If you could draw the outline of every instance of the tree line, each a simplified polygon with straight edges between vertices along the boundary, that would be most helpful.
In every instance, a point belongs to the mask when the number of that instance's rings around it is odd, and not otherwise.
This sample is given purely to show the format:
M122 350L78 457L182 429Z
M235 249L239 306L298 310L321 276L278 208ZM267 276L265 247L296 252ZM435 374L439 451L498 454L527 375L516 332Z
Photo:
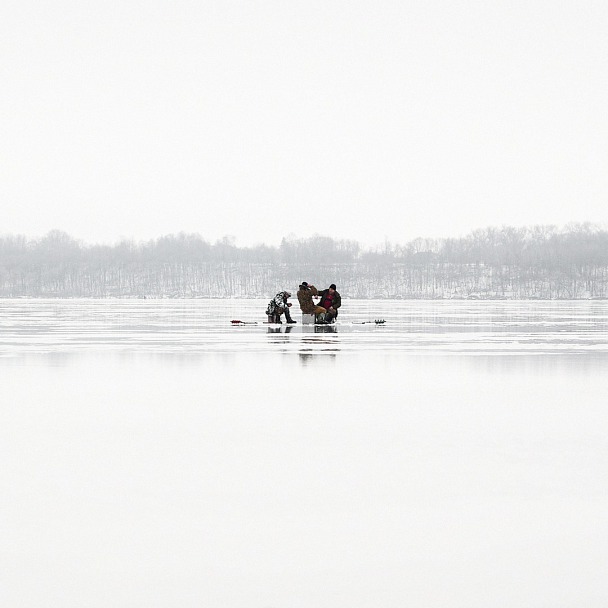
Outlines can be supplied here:
M64 232L55 230L36 240L19 235L0 235L0 297L269 297L283 288L294 291L303 279L324 287L335 282L343 296L362 298L608 298L608 232L590 224L577 224L561 228L550 226L485 228L459 238L433 239L418 238L404 244L385 243L375 248L363 248L358 242L316 235L308 238L285 237L279 246L238 247L230 236L211 243L198 234L169 235L145 242L123 241L115 245L88 245L76 240Z

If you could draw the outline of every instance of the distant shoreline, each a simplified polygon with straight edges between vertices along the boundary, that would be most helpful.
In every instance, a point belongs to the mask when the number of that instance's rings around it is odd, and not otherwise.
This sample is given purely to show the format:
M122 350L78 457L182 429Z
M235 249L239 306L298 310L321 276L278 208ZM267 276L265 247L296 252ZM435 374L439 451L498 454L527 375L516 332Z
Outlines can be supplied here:
M217 299L268 298L285 289L295 292L302 281L322 287L335 283L343 297L370 300L400 299L412 300L608 300L608 232L588 225L579 225L563 230L547 227L485 229L458 239L418 239L404 245L387 244L380 250L362 250L358 243L318 236L307 239L284 239L280 247L239 248L228 239L211 245L199 235L178 234L141 244L125 242L115 246L85 246L58 230L37 241L15 236L0 237L0 297L107 298L197 298Z

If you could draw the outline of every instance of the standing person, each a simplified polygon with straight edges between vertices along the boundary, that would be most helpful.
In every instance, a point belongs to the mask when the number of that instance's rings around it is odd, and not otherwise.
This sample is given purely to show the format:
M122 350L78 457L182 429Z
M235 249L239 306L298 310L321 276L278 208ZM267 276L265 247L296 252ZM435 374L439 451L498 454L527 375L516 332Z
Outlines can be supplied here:
M313 300L313 296L318 296L318 291L314 285L310 285L305 281L300 284L297 296L301 310L305 314L310 314L315 315L315 323L325 323L325 319L326 309L321 306L315 305Z
M328 323L334 321L338 314L338 309L341 305L341 296L336 290L336 284L331 284L328 289L323 290L319 294L320 298L319 305L326 310L326 315L325 319Z
M289 308L293 305L286 300L293 295L287 291L283 291L276 294L273 299L269 303L266 312L268 316L268 323L281 323L280 317L284 312L287 324L293 324L297 322L291 318Z

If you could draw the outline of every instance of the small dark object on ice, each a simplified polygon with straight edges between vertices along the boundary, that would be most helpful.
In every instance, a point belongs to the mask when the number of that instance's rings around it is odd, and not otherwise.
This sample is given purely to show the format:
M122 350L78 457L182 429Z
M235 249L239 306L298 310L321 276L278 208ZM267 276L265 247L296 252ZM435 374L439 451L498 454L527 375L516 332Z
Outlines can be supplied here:
M250 325L256 324L257 326L257 322L247 322L239 320L231 320L231 323L234 325L245 325L249 324Z
M374 321L366 321L360 322L354 321L353 324L371 324L373 323L377 325L382 325L386 323L387 322L383 319L378 319Z

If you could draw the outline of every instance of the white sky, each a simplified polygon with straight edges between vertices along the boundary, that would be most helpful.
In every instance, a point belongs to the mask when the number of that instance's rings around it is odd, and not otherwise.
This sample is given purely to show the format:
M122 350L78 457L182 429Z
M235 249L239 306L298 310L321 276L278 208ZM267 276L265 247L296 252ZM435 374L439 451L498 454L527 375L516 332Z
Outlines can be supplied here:
M198 232L210 240L233 234L239 245L265 242L277 245L283 235L326 234L373 244L388 238L401 243L418 236L456 236L487 225L565 224L570 221L608 222L608 4L604 1L356 1L170 1L0 0L0 232L38 236L56 227L88 242L113 242L122 237L146 239L181 231Z

